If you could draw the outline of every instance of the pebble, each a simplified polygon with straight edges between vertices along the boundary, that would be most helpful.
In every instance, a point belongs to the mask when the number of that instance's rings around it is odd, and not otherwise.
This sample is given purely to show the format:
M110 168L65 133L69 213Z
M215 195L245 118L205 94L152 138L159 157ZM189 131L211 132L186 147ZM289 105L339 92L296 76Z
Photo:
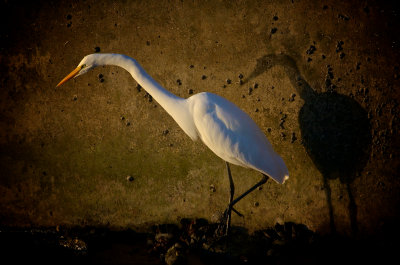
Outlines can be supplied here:
M100 51L100 47L96 47L94 48L95 52L95 53L99 53Z
M344 42L342 41L338 41L336 48L336 51L337 53L343 50L342 44L343 46Z
M214 185L212 183L210 186L210 192L214 193L215 191L216 193L216 189Z
M275 27L271 29L271 34L275 34L277 31L277 27L276 29Z
M290 95L289 102L293 102L296 95L297 94L293 93Z
M126 177L126 179L127 181L132 182L134 179L134 177L129 175Z
M312 55L316 50L316 47L313 45L312 44L306 52L308 55Z
M149 103L150 102L154 101L153 100L152 96L148 93L146 92L145 96L143 97L148 98Z
M297 136L296 138L294 131L291 136L291 143L293 143L297 140Z

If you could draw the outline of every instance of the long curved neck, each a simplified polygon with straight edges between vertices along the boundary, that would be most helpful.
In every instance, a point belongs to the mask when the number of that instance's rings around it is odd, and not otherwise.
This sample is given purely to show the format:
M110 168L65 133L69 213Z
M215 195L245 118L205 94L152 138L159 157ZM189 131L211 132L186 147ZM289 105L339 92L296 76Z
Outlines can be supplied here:
M178 124L193 140L197 139L197 131L186 100L175 95L164 88L159 84L148 74L146 72L137 61L130 57L120 54L95 54L96 58L95 62L97 66L102 65L113 65L121 67L128 71L137 82L157 101Z
M185 99L178 97L164 88L153 79L141 66L137 61L132 58L125 55L119 54L98 54L98 57L96 61L97 65L115 65L123 68L128 71L141 87L143 87L170 115L170 108L175 105L173 104Z

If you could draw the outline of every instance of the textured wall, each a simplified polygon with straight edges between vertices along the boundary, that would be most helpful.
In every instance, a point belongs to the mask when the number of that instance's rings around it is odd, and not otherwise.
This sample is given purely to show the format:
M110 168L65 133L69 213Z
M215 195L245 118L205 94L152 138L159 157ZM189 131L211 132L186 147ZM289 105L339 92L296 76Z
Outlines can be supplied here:
M311 229L326 232L334 229L344 233L376 233L386 224L398 220L399 204L399 138L399 33L398 12L391 7L369 1L338 3L334 1L289 1L69 1L34 4L2 3L0 78L0 226L27 226L86 225L143 228L156 223L174 223L185 217L201 217L211 220L228 205L229 186L224 162L199 142L192 142L165 111L142 90L138 90L135 82L125 70L113 66L101 67L58 88L54 86L79 63L83 56L97 51L122 53L137 59L149 73L167 89L181 97L204 91L216 93L234 102L254 119L286 162L291 178L283 185L269 182L239 203L236 208L244 214L244 219L234 215L233 223L254 230L284 221L303 223ZM238 194L252 185L262 176L254 171L231 166Z

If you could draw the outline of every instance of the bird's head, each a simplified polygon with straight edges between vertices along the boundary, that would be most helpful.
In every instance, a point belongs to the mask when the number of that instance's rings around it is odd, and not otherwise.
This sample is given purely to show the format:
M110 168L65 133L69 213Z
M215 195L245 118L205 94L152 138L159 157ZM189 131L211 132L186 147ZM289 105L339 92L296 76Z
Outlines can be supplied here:
M80 63L78 65L76 69L75 69L62 80L56 87L58 87L60 86L72 78L74 78L78 76L86 73L98 66L97 59L97 54L92 54L84 57Z

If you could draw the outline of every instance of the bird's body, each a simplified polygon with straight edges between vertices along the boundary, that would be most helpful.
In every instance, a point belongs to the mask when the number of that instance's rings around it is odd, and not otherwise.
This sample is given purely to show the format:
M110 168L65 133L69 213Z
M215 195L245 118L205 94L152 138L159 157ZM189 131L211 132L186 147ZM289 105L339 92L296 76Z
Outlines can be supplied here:
M279 183L283 183L288 175L286 167L280 156L276 154L268 140L261 130L249 116L235 105L226 99L211 93L204 92L195 95L187 99L192 111L192 115L197 131L199 137L207 147L208 147L218 156L229 163L256 170L269 176Z
M251 118L243 111L234 104L224 98L212 93L205 92L196 94L186 99L178 97L165 89L150 76L145 71L135 60L127 56L119 54L92 54L85 57L74 71L60 82L57 87L72 78L85 73L97 66L106 65L114 65L122 67L129 72L132 76L171 116L192 140L199 139L218 156L229 163L256 170L280 183L284 182L289 177L288 170L283 160L273 149L266 136ZM237 201L232 204L233 194L232 190L233 184L228 165L228 171L231 183L231 196L229 212ZM256 185L264 184L266 180Z

